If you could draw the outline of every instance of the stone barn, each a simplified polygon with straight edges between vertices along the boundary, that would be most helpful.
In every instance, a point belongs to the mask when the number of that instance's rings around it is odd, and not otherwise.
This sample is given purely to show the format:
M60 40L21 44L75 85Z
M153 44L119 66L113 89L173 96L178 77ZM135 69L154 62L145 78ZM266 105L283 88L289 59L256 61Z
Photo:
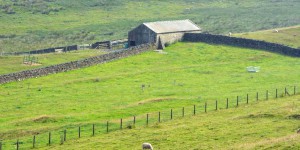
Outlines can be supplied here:
M180 41L185 33L190 32L194 32L198 33L201 32L201 28L189 20L175 20L173 21L164 21L154 22L144 23L135 28L128 33L128 42L129 46L134 46L143 44L148 43L156 43L158 49L164 49L165 45L173 43L177 41Z

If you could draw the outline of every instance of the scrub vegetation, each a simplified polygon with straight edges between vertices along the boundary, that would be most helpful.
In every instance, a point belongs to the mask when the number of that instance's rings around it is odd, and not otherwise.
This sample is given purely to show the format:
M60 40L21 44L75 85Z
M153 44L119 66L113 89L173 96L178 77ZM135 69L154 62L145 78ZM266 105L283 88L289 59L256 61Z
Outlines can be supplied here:
M180 19L190 19L202 28L206 32L220 34L237 33L261 30L288 26L299 25L300 21L300 16L299 1L291 0L271 0L267 1L255 0L247 0L243 1L235 0L227 0L223 1L217 0L202 0L201 2L190 0L145 1L119 0L52 0L15 0L11 1L7 0L0 0L0 6L2 13L0 10L0 52L9 52L26 51L51 47L63 46L77 44L91 43L98 41L127 38L128 31L140 24L144 22Z

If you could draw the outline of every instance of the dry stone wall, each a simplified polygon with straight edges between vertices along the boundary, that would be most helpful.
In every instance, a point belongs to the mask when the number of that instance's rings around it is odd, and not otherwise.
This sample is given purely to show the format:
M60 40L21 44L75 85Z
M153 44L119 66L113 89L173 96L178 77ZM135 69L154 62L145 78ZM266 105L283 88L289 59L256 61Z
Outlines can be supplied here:
M183 38L183 41L190 42L202 42L216 44L223 44L233 46L243 47L248 48L259 49L268 51L278 53L285 55L296 57L300 57L300 49L293 48L279 44L262 41L256 40L248 39L233 37L218 35L207 34L199 33L186 33Z
M30 70L23 71L4 75L0 75L0 84L6 83L14 81L20 81L29 78L33 78L61 72L63 72L89 66L96 64L102 63L129 56L138 54L148 50L154 49L156 48L155 44L143 44L145 45L141 45L120 50L110 53L89 58L81 60L55 65L49 66L47 67Z

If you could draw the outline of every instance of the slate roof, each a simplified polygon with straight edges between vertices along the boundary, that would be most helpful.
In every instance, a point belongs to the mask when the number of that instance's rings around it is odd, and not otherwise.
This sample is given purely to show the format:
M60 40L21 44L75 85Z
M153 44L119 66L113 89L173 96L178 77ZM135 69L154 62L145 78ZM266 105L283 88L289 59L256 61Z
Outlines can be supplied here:
M188 20L182 20L166 21L152 22L146 23L142 23L156 33L169 33L176 32L193 31L201 31L201 28L195 24L191 21L187 19Z

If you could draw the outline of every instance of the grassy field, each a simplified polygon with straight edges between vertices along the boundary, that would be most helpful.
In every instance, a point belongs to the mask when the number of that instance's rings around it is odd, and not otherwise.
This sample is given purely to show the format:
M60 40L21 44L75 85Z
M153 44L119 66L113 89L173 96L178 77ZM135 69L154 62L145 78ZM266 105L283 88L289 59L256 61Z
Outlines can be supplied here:
M27 64L23 64L24 56L0 56L0 74L6 74L14 72L42 67L73 61L90 57L100 55L105 53L106 52L95 50L79 50L77 51L73 51L66 53L53 53L45 54L31 55L31 57L37 57L38 59L38 64L31 65Z
M236 96L239 96L240 102L245 102L246 94L249 93L251 100L255 99L257 91L260 95L260 100L264 99L266 90L269 90L270 98L274 97L275 89L278 88L280 96L286 86L290 93L292 93L294 85L299 86L299 59L262 51L219 45L212 45L201 43L176 43L165 50L168 54L161 54L151 51L142 54L108 63L81 69L18 82L3 84L0 88L0 138L5 140L31 136L37 133L41 134L49 131L61 131L67 128L74 128L68 133L76 136L76 126L97 123L102 127L108 119L117 122L121 118L130 118L134 115L143 116L147 113L153 113L159 111L168 111L172 108L179 109L185 106L190 106L207 102L211 105L218 99L221 106L225 106L225 99L229 98L231 107L235 104ZM245 70L247 66L260 66L262 70L258 73L249 73ZM143 91L141 85L146 85ZM210 106L210 110L215 109Z
M57 54L33 55L41 60L39 65L33 65L31 66L22 64L24 56L0 56L0 74L4 74L9 73L30 69L52 65L71 61L86 58L92 56L103 54L105 52L100 52L96 50L82 50L78 51L75 51L67 53L59 54ZM278 43L286 45L293 47L299 47L300 39L297 35L300 35L300 28L299 26L295 26L293 27L279 28L277 29L281 32L275 33L273 28L273 30L266 30L246 33L234 34L234 36L268 41L271 42ZM297 36L292 36L295 35Z
M295 133L299 129L300 95L294 97L284 98L256 103L257 102L247 105L244 104L238 108L234 108L226 110L211 111L206 114L202 112L197 112L195 116L189 115L184 118L180 117L174 120L161 123L153 123L147 127L143 126L137 127L133 129L127 129L93 137L87 136L79 140L74 140L64 143L64 145L57 145L46 148L49 149L122 149L126 150L141 149L142 143L147 142L151 143L155 149L170 149L174 150L191 149L251 149L286 149L295 150L300 149L300 134Z
M4 141L4 149L15 149L15 140L20 139L22 149L30 149L33 135L37 135L37 147L44 149L90 149L140 149L141 143L146 141L152 143L155 149L174 149L169 145L174 145L178 149L299 149L299 134L294 134L299 127L299 96L287 97L283 93L285 88L292 94L295 85L299 93L300 59L263 51L236 47L198 43L177 43L165 49L166 55L151 51L127 58L76 70L23 81L4 84L0 86L0 141ZM179 19L190 19L203 28L205 32L221 34L248 32L234 35L247 38L251 38L280 43L294 47L299 47L299 26L282 29L278 27L300 25L300 2L292 0L283 1L235 0L206 0L199 2L187 0L165 1L93 0L89 1L79 0L56 0L8 1L0 0L0 52L23 51L74 44L91 43L97 41L126 38L127 32L142 22ZM46 66L103 54L92 51L77 51L66 54L54 54L38 55L41 66L22 66L23 56L0 56L0 74ZM68 129L68 141L62 146L58 145L63 129ZM260 73L249 73L245 70L247 66L261 66ZM46 147L48 131L52 132L54 146ZM134 127L130 130L118 131L120 118L124 119L124 128ZM145 128L145 115L150 113L150 126ZM91 124L96 124L96 137L91 137ZM268 30L255 33L251 31L278 28L278 34ZM82 140L73 140L78 138L78 126L82 127ZM162 113L162 123L156 124L158 111ZM110 133L105 135L106 121L110 121ZM204 102L208 103L208 114L202 113ZM193 105L197 105L197 116L192 116ZM174 121L170 121L170 109L174 109ZM215 100L218 100L219 111L214 111ZM185 118L181 118L182 107L186 107ZM137 118L136 127L132 126L132 116ZM229 109L225 110L226 98L229 98ZM239 108L235 108L237 95L240 103ZM246 105L246 94L249 94L250 104ZM277 87L279 99L274 99ZM256 102L256 92L260 93L258 102ZM266 101L266 90L268 90L269 101Z
M294 27L289 27L276 29L251 32L237 34L233 35L239 37L254 39L263 40L270 42L278 43L286 45L291 47L300 48L300 26L292 26ZM274 31L277 30L278 32Z
M106 0L92 0L88 1L82 0L43 0L21 1L22 0L8 1L0 0L0 16L1 20L0 27L0 52L28 51L37 49L75 44L91 43L97 41L126 38L129 30L144 22L164 20L185 19L190 19L200 26L206 32L222 34L247 32L296 25L300 25L300 15L299 2L294 0L276 1L244 0L246 1L232 0L227 0L223 1L215 0L203 0L200 2L195 2L190 0L142 1L116 0L112 1Z

